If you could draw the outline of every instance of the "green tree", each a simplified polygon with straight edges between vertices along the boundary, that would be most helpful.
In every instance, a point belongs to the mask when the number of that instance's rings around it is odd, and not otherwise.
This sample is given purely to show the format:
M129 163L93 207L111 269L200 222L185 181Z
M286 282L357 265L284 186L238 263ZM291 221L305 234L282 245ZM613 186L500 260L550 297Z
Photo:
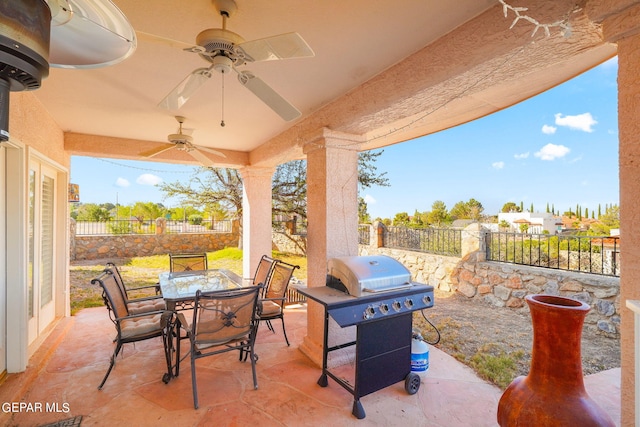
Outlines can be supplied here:
M509 222L505 220L501 220L498 225L500 229L507 230L510 228L510 224Z
M145 220L154 220L160 217L164 217L166 210L162 204L150 202L136 202L131 209L131 215L141 222Z
M520 224L519 228L522 233L527 233L529 228L529 224L525 223L521 223L523 224Z
M159 189L164 193L164 197L180 197L184 203L201 208L217 204L228 212L234 214L237 219L242 220L242 181L239 173L236 169L214 168L203 167L196 170L187 183L177 182L159 184ZM273 213L289 216L295 215L306 220L306 202L307 198L306 173L306 160L296 160L279 165L274 174L272 181ZM374 163L384 150L376 152L370 151L359 153L358 162L358 185L360 189L368 188L374 185L383 186L389 186L386 172L378 173ZM362 201L365 205L360 208L366 209L366 202Z
M462 201L459 201L452 207L449 213L452 219L466 219L470 218L470 215L468 207L466 203Z
M550 209L549 204L547 201L546 208L546 213L550 213Z
M516 212L522 212L521 208L513 202L508 202L503 205L501 212L505 213Z
M432 209L429 213L427 219L430 224L434 224L438 226L448 221L449 217L446 205L443 201L437 200L432 205Z
M471 198L466 202L459 201L461 202L456 203L449 213L451 219L468 219L479 220L481 217L484 209L481 203L475 199Z
M530 204L530 208L529 212L533 213L534 211L534 207L533 203Z
M111 219L111 215L109 210L105 206L92 203L78 205L77 214L76 220L83 221L102 222Z
M369 214L367 210L367 205L363 197L358 197L358 215L359 223L362 224L366 224L371 223L371 219Z
M396 213L396 214L393 220L393 225L396 226L406 226L409 224L410 220L408 213L404 212L399 212L401 213Z
M201 167L196 170L186 183L178 181L171 183L163 183L158 185L159 189L163 192L165 198L172 197L178 197L182 200L182 204L202 208L216 204L227 211L235 213L239 219L242 214L242 182L238 171L234 169L212 168Z

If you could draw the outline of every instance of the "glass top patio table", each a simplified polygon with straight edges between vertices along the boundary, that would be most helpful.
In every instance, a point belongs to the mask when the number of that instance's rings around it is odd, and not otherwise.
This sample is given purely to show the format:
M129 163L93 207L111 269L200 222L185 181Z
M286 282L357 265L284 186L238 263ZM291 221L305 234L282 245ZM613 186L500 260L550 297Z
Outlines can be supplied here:
M231 271L224 269L211 269L211 270L170 273L166 272L160 274L159 281L163 296L167 304L167 309L171 310L192 308L196 293L199 289L204 292L233 289L242 287L243 279L239 276Z

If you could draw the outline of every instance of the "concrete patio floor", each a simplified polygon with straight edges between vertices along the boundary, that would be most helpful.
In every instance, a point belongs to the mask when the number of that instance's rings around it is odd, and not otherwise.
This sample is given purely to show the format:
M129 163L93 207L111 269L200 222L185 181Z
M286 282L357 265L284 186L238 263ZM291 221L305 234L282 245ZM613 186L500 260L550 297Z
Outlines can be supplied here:
M250 364L238 362L236 352L200 359L197 364L200 409L193 408L189 360L182 363L180 376L165 385L161 380L165 365L161 338L126 345L103 389L99 391L97 387L107 368L113 345L114 328L104 307L85 309L73 317L61 320L31 361L26 372L10 375L0 387L0 401L4 404L0 413L0 425L17 426L41 426L81 416L81 426L117 425L153 426L160 425L183 426L359 426L496 426L496 410L501 393L500 389L478 378L472 370L434 347L430 350L430 366L416 395L406 394L403 381L361 398L367 416L360 421L351 415L353 397L330 378L328 387L323 388L315 384L322 371L297 349L306 334L306 309L304 305L289 308L285 316L291 346L287 347L277 320L275 335L261 324L256 345L259 390L253 390ZM587 391L619 426L620 420L620 368L585 377ZM11 412L10 402L30 403L22 412Z

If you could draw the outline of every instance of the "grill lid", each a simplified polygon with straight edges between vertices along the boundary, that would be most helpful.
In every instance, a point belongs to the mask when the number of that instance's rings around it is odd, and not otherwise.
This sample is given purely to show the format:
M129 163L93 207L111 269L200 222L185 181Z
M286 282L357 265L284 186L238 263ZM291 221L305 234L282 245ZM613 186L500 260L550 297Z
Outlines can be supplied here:
M328 262L328 269L327 286L344 291L353 296L361 296L365 292L383 292L412 286L411 281L411 273L405 266L393 258L382 255L374 256L356 256L332 258Z

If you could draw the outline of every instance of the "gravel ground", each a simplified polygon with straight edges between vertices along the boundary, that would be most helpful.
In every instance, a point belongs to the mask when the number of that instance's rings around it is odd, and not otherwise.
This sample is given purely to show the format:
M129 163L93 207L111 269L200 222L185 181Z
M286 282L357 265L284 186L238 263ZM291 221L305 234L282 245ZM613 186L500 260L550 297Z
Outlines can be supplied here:
M469 299L461 294L447 294L437 293L434 307L424 311L427 319L439 329L441 337L437 347L467 364L475 354L489 353L495 356L502 354L513 354L517 360L515 370L517 375L526 375L529 370L533 333L531 320L528 310L517 310L496 307L489 304ZM585 324L583 331L581 348L584 374L588 375L620 366L620 338L611 338ZM421 322L427 341L435 341L436 337L432 329L426 322Z

